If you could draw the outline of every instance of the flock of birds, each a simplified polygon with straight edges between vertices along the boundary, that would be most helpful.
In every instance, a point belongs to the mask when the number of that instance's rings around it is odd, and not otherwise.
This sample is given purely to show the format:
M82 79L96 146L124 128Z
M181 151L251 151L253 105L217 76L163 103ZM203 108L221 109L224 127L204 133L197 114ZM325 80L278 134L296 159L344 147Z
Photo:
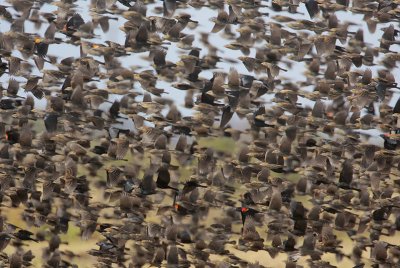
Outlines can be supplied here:
M400 2L388 0L271 0L147 0L93 0L89 3L70 0L8 0L0 5L1 24L10 26L0 33L0 137L0 195L1 205L0 228L0 266L13 268L40 265L44 267L84 267L82 260L91 257L94 261L88 267L288 267L335 267L345 262L357 267L399 267L400 257L399 233L400 229L400 154L400 101L396 79L399 39ZM340 12L361 16L371 34L379 30L378 47L364 40L364 29L356 24L338 19ZM210 32L196 32L196 28L207 22L194 20L185 9L217 11ZM76 253L64 238L70 228L79 228L82 243L96 242L87 253ZM50 49L65 43L80 50L80 57L63 57L63 50L51 56ZM124 32L125 41L121 43L111 40L96 42L98 33ZM132 56L148 63L145 69L125 67L123 61ZM300 63L306 68L297 70L304 79L299 83L284 75L295 69ZM182 104L174 100L170 90L160 86L160 81L171 86L176 94L185 96ZM47 27L44 33L24 31L28 21L38 28ZM79 12L82 4L89 6L91 20L86 20ZM179 53L175 61L167 60L167 53ZM42 7L51 4L57 9L47 13ZM370 142L371 135L381 140L380 145ZM229 44L220 46L218 37L228 40ZM229 57L229 51L241 54L238 58ZM304 10L303 19L291 18ZM115 21L124 22L119 29L114 29ZM363 132L372 129L380 132L376 135ZM238 63L249 72L241 72ZM231 69L220 68L222 62ZM211 79L202 75L212 73ZM305 105L305 98L313 105Z

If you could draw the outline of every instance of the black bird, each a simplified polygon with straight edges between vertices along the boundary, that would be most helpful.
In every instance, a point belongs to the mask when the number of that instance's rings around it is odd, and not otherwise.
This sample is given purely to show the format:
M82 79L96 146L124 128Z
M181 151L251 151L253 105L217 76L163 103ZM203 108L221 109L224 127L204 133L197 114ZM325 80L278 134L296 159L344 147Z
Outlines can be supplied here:
M207 186L199 184L196 180L190 180L186 182L182 190L182 195L184 195L192 191L196 188L199 187L203 188L207 188Z
M291 235L289 235L287 239L283 243L284 251L286 252L290 252L295 250L296 241L294 237Z
M96 145L92 150L92 152L99 155L106 154L108 152L108 148L104 146L98 145Z
M16 233L12 234L17 238L21 240L29 241L33 241L37 243L40 242L36 239L31 237L33 235L35 235L31 232L23 229L21 229L16 232Z
M381 134L380 137L384 139L384 148L390 150L396 150L398 146L399 142L398 140L391 138L391 134L387 133L383 134Z
M318 15L319 9L317 1L313 0L308 0L305 4L307 10L310 16L310 18L313 18L317 13Z
M5 62L3 62L1 56L0 57L0 78L5 72L6 74L7 67L8 69L8 64Z
M177 191L178 191L178 189L170 186L169 184L170 182L170 173L167 167L163 166L159 168L158 173L156 184L158 188L165 189L171 189Z
M182 216L191 215L195 214L197 210L197 207L194 205L187 202L184 202L184 205L177 202L178 193L176 190L174 193L173 204L173 208L176 213Z
M156 193L156 184L154 181L153 177L153 173L150 172L152 171L147 171L144 175L142 180L139 186L141 191L141 194L144 195L151 195Z
M121 104L117 101L114 101L109 110L109 113L111 118L115 118L119 117L120 105Z
M302 202L295 201L291 201L290 206L290 210L292 219L305 219L305 216L306 210L303 205Z
M223 107L222 111L222 115L220 124L220 128L224 128L228 123L231 119L234 113L231 108L232 107L228 105L224 107Z
M17 107L22 105L22 100L18 99L10 99L12 98L4 99L4 98L0 100L0 109L5 110L11 110L16 108Z
M14 144L19 142L20 137L20 133L16 130L14 129L10 129L12 130L6 131L6 139L10 144Z
M348 159L346 159L342 166L342 169L340 173L339 180L339 185L347 187L350 187L351 182L352 184L353 176L353 170L352 161Z
M245 207L240 207L242 208L237 208L237 210L241 212L242 224L244 225L245 222L247 217L252 217L261 212L259 211L251 208Z
M388 219L392 211L392 208L400 208L399 206L392 205L388 205L377 209L372 212L372 219L375 221L383 221Z
M393 109L393 114L400 113L400 97L399 97Z
M44 120L45 127L47 132L51 133L52 132L56 132L57 130L58 118L58 114L54 113L49 113L45 115Z
M131 7L133 6L129 3L132 1L128 0L118 0L118 2L127 7Z
M7 246L9 243L11 239L11 235L7 233L3 233L5 232L1 233L0 234L0 252L4 252L3 251Z
M39 57L43 57L42 58L46 56L48 51L49 45L40 38L35 38L34 42L35 44L35 48L37 53Z
M85 22L79 13L75 13L68 21L64 27L63 32L65 34L68 36L73 36L73 33L77 31L79 27L86 23Z
M246 192L243 196L244 199L242 201L243 204L247 206L251 206L256 205L256 202L254 201L250 192Z

